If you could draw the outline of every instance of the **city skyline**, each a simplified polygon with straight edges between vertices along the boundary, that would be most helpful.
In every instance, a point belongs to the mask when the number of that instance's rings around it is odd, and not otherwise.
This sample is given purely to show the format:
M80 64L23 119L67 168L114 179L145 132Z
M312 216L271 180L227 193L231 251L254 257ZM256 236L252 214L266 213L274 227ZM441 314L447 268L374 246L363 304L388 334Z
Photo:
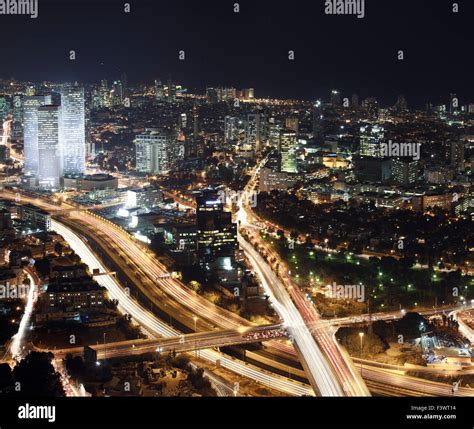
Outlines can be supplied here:
M453 422L461 429L470 417L468 397L474 397L474 101L470 25L474 4L463 1L316 0L311 3L238 0L183 1L0 0L0 34L5 34L0 72L0 373L1 427L46 422L68 425L129 423L138 428L150 416L160 424L277 426L277 422L296 428L303 422L385 427L386 421L408 428L417 423Z
M387 3L365 1L366 14L363 19L325 15L323 0L305 6L307 12L300 15L300 9L262 1L257 5L244 1L238 3L240 12L234 13L234 4L206 2L194 7L182 2L160 5L145 1L132 4L129 13L125 13L122 2L99 3L93 9L88 2L68 2L68 11L59 3L43 1L38 18L18 17L7 22L4 31L28 18L29 25L14 46L23 52L21 62L8 45L4 53L11 58L6 73L23 80L31 79L92 82L104 78L117 79L123 71L129 75L130 83L151 82L159 76L166 82L169 76L202 93L207 85L217 86L258 87L262 95L271 97L317 99L331 89L381 98L387 104L399 94L409 95L409 103L420 107L426 102L437 102L440 96L454 92L464 97L473 97L468 70L472 60L462 47L471 40L467 19L472 4L459 1L459 13L452 13L453 6L450 2L435 4L425 1L414 4L406 1ZM33 76L30 72L39 61L49 64ZM110 47L106 50L99 49L95 41L97 37ZM39 37L41 27L52 25L53 30ZM131 30L122 36L114 30L122 26ZM294 50L294 61L287 60L289 50ZM398 50L404 50L404 60L398 60ZM68 59L71 50L75 50L75 60ZM181 49L185 54L185 60L178 59ZM187 37L197 31L198 37ZM218 31L224 37L215 38ZM147 67L135 67L145 62ZM87 21L87 31L82 27Z

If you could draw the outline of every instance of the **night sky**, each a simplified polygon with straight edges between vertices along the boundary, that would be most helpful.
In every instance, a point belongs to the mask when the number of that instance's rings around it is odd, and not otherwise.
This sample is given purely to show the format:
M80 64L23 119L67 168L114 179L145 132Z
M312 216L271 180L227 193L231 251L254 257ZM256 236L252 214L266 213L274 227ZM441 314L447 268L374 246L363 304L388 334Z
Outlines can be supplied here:
M192 90L203 91L206 85L231 85L237 87L255 87L257 96L268 96L312 99L326 96L333 87L348 95L356 92L362 97L374 95L383 102L394 104L397 94L404 93L410 105L421 105L426 101L446 100L447 94L457 92L462 104L474 100L474 91L472 83L474 1L459 0L460 13L452 13L452 0L365 0L366 18L358 19L354 16L325 16L323 0L272 1L268 0L153 0L130 0L131 14L123 13L124 1L108 0L81 1L71 0L52 1L39 0L39 15L37 19L21 16L0 16L0 37L3 57L0 63L0 76L39 81L44 80L95 82L102 78L117 79L122 71L128 74L130 83L150 82L159 77L166 81L169 75ZM72 48L78 53L76 61L70 61L68 54ZM296 61L287 61L288 50L295 50ZM405 53L405 61L397 61L397 52L401 48ZM186 61L178 61L178 52L181 48L186 54ZM235 1L240 3L241 13L232 12Z

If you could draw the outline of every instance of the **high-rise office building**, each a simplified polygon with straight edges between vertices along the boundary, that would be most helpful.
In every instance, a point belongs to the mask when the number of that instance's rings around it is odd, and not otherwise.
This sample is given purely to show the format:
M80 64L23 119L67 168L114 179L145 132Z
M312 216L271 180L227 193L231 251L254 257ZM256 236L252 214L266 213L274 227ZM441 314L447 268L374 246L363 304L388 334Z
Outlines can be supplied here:
M101 85L99 90L100 92L100 107L107 107L107 108L111 106L110 95L110 93L107 80L103 79L102 81L101 79Z
M395 111L400 113L405 111L408 109L408 105L404 95L399 95L396 102L394 106L394 109Z
M281 158L281 172L290 173L297 173L296 151L297 147L297 136L295 132L291 130L281 130L280 135L279 150Z
M121 75L121 79L123 94L122 94L124 99L125 98L129 97L128 78L127 74L124 71Z
M100 89L94 89L92 92L91 102L92 106L91 105L92 109L99 109L103 107L101 93Z
M208 269L214 268L221 271L235 271L235 261L236 251L238 247L237 240L237 228L236 224L232 223L232 213L224 211L223 201L219 198L217 193L213 191L205 191L196 197L197 239L198 256L201 265Z
M324 121L324 107L321 101L317 100L313 105L313 139L316 144L322 146L324 143L325 138Z
M94 144L92 140L92 134L91 136L92 131L91 118L91 110L86 103L85 112L85 153L86 159L90 159L94 157Z
M241 118L234 116L226 116L224 120L224 138L226 143L237 143L240 138L240 136L244 134L246 130L246 123Z
M289 130L294 131L298 136L299 132L299 119L295 117L290 117L285 119L285 127Z
M394 181L403 186L409 186L414 184L418 180L419 170L419 161L410 159L405 159L397 158L392 160L392 177Z
M341 104L341 96L339 91L337 90L332 90L331 93L330 101L331 105L336 106L340 106Z
M261 114L248 114L247 119L246 140L247 150L252 150L256 152L260 150L261 146L264 142L264 129L263 118Z
M271 118L268 125L268 136L269 144L271 147L279 149L280 143L280 134L283 127L282 126L280 122L275 121L275 119Z
M34 96L36 94L36 90L34 86L32 85L28 85L25 90L25 95L28 96Z
M381 149L381 144L384 138L384 128L376 125L372 126L365 126L360 128L360 156L380 158L383 157Z
M164 87L162 82L159 78L158 80L155 80L155 99L158 101L163 101L165 97Z
M85 138L85 115L84 88L74 85L67 84L62 86L61 91L60 130L60 145L63 174L69 176L76 176L85 174L86 145Z
M243 91L245 101L246 100L251 100L255 98L255 93L254 88L245 88Z
M57 188L59 185L61 175L62 177L61 164L61 159L59 139L60 106L46 105L48 106L42 106L37 109L38 135L38 151L39 155L38 162L38 181L40 186L47 188Z
M176 87L171 78L171 76L168 80L167 95L167 101L171 103L175 101L176 97Z
M163 130L147 129L144 133L137 135L134 141L136 150L136 169L138 172L150 174L164 174L170 170L173 157L174 137L172 133Z
M121 81L117 80L118 81L114 81L113 86L111 93L111 101L113 106L115 107L119 107L123 105L123 101L124 97L123 92L123 85Z
M126 207L133 208L140 208L151 209L159 205L163 200L163 193L158 189L152 186L145 186L145 187L136 189L128 190L127 193L127 198Z
M219 101L226 102L233 102L236 98L236 89L232 87L228 87L226 88L219 88L218 95Z
M218 93L217 88L211 87L207 87L206 90L206 97L207 101L209 104L213 104L218 102Z
M464 170L465 158L465 143L461 139L457 141L452 141L450 144L450 156L451 166L456 172L460 172Z
M179 127L180 130L184 130L187 129L188 125L188 118L186 113L181 113L178 119L178 123Z
M42 106L51 104L51 96L37 95L39 96L26 96L23 100L23 111L24 147L24 173L32 175L37 175L38 171L39 152L38 141L38 109Z
M458 111L460 107L459 102L459 100L456 94L455 93L451 93L450 95L449 106L449 113L452 114L453 114Z
M0 126L6 120L9 114L10 110L10 105L6 97L0 97Z
M23 134L23 125L22 127L23 120L22 95L13 95L13 110L12 131L11 136L14 141L22 138Z
M365 110L366 111L369 118L374 120L378 118L379 114L379 105L377 99L373 97L365 98L362 102L362 106Z

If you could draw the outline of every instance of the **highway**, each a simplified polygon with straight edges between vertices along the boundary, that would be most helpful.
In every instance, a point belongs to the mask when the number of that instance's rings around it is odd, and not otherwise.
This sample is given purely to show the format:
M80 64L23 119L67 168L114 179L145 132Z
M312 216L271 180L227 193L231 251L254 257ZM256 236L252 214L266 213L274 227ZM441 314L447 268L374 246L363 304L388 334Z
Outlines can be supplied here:
M220 361L221 366L230 369L235 372L241 374L286 393L294 395L313 395L312 389L307 386L267 372L255 367L241 363L241 362L211 350L204 350L201 354L202 357L212 362ZM292 325L292 337L297 340L299 336L304 339L303 344L308 341L307 330L311 333L316 336L318 341L324 342L323 347L331 350L328 357L324 358L330 360L336 358L340 355L346 362L350 360L344 356L344 351L340 349L338 344L330 344L335 341L333 335L328 330L331 324L335 324L356 323L349 318L334 319L330 321L323 321L314 316L310 308L308 313L302 312L309 319L313 318L313 320L302 320L295 315L288 315L280 308L274 293L272 298L279 313L283 315L283 319L293 320L295 328ZM157 319L152 313L140 306L124 292L122 287L110 276L101 276L96 279L100 282L110 282L107 288L114 291L115 297L111 292L111 296L119 300L120 306L124 312L132 315L136 321L148 331L160 336L178 336L180 333L173 328ZM336 386L329 380L325 376L321 376L315 368L311 368L316 374L320 378L319 382L324 385L324 389L332 392L328 395L334 395L338 396L346 394L352 396L362 396L366 394L365 389L361 386L343 381L345 376L349 378L355 376L349 369L349 373L341 373L339 369L332 367L332 362L329 368L326 368L326 375L330 377L338 379ZM160 263L153 259L153 263L157 265L157 277L154 282L151 282L151 286L161 290L156 295L156 299L163 299L162 289L166 289L169 300L174 300L173 293L176 292L176 283L178 283L178 289L180 289L179 282L169 278L159 278L166 270ZM105 220L98 218L98 223L95 227L102 235L109 236L110 231L117 231L121 236L125 237L126 244L132 245L147 258L151 258L149 254L124 231L110 223L108 227ZM87 262L91 269L100 263L94 255L77 234L66 228L62 232L58 231L71 244L70 237L65 236L69 233L72 234L72 241L76 243L71 246L85 261L84 257L76 250L79 241L86 249L87 252L96 260L92 265ZM272 270L262 259L259 264L265 268L259 268L261 277L266 278L267 285L272 285L272 275L276 277ZM42 200L36 199L25 201L35 203L50 211L55 211L59 213L63 208L53 204L47 203ZM293 301L304 308L308 303L302 294L299 298L292 295ZM195 294L183 286L185 289L182 296L187 299L191 298L194 305L196 300ZM222 315L226 322L228 329L243 326L239 321L231 322ZM93 216L85 214L79 217L73 213L71 216L74 222L81 222L85 217L90 218ZM276 343L277 347L281 346L286 353L291 352L294 354L293 348L287 346L278 342L271 342ZM202 299L198 304L204 304L204 308L214 310L214 305ZM120 244L115 246L116 251L128 255L128 248L122 249ZM397 313L391 314L381 314L379 318L397 318ZM303 348L308 357L315 351L304 345ZM422 384L426 381L418 379L418 388L423 392ZM400 384L403 380L399 378L395 378L391 382ZM285 285L278 284L279 293L283 292ZM380 382L380 380L369 381L370 387ZM193 315L197 314L201 316L200 308L195 306L198 310L191 313ZM56 228L60 228L64 226L55 221ZM321 359L321 355L317 353L312 358ZM296 341L299 352L302 353L302 349L298 345L298 341ZM101 267L101 272L109 271L104 267ZM141 267L139 261L133 268ZM309 365L305 362L305 369L308 371ZM210 327L204 323L200 328ZM361 389L363 394L357 393L357 389ZM245 321L248 327L252 325L247 321ZM254 257L260 257L256 251ZM287 306L291 305L284 298ZM369 376L373 377L373 374L369 371ZM315 360L318 364L323 365L322 363ZM252 250L247 250L247 255ZM210 320L214 320L212 314ZM296 319L292 319L292 316L296 316ZM366 319L362 315L360 319ZM376 376L380 379L380 373ZM320 381L322 377L324 377L324 381ZM225 314L225 310L220 309ZM199 320L206 319L200 317ZM366 378L365 372L363 377ZM160 287L155 287L159 284Z
M30 286L28 290L24 312L20 322L18 332L12 338L10 345L10 353L13 359L17 361L21 360L24 356L25 339L33 310L34 309L34 305L37 299L37 281L31 274L29 270L25 270L30 282Z
M70 208L65 203L61 206L44 200L33 195L22 194L20 201L38 206L52 213L57 213L58 220L84 235L88 235L101 242L108 251L108 256L116 261L123 270L129 273L131 278L137 278L136 286L140 288L141 292L158 308L165 306L165 312L173 314L173 318L178 319L190 329L194 329L194 317L198 317L197 326L199 330L207 330L218 327L225 329L236 329L243 326L249 327L254 326L251 322L210 302L187 287L177 279L162 277L169 274L166 267L157 260L152 253L133 237L125 231L111 222L87 211L79 212L75 210L71 211L67 217L60 214ZM294 354L293 348L287 344L276 341L267 342L269 347L284 353ZM5 198L15 200L17 194L3 190L0 195Z
M240 344L247 344L267 341L273 338L282 337L286 334L280 325L271 325L252 328L244 328L237 330L230 330L206 332L202 332L165 338L143 340L143 339L123 341L89 346L97 352L98 359L112 358L156 352L164 353L172 351L179 352L186 352L212 348L222 347ZM83 347L78 347L62 349L39 349L35 347L35 349L46 352L50 352L54 354L56 358L61 359L65 358L67 354L78 355L83 355Z
M315 309L306 299L298 287L294 287L286 277L283 281L273 272L271 267L245 239L239 236L239 243L262 281L273 303L277 303L276 308L283 319L288 330L295 340L296 346L303 356L303 366L307 369L308 377L316 391L315 382L321 396L370 396L370 393L360 374L355 368L348 354L341 347L335 337L335 331L327 328L326 322L322 321ZM241 226L248 226L252 224L252 213L246 201L240 200L237 218ZM256 178L261 167L257 167L245 190L247 197L253 193L256 185Z
M387 394L391 396L436 396L440 397L452 396L453 394L451 385L405 375L405 374L376 367L363 365L362 369L362 373L365 380L369 381L369 384L374 391ZM462 387L459 387L455 394L457 396L474 396L474 389Z
M298 350L302 357L303 365L307 371L306 372L312 386L322 396L343 396L343 392L342 388L338 383L330 366L322 353L314 341L309 330L287 294L275 284L279 282L274 273L265 266L262 259L245 240L240 239L239 243L249 259L262 282L264 288L276 310L283 319L288 332L295 341Z
M298 396L314 394L312 388L306 385L268 372L252 365L243 363L216 351L207 349L200 352L200 357L212 363L219 362L220 366L236 373L244 376L287 394ZM96 281L107 289L111 298L119 301L119 311L132 316L133 320L149 332L153 333L157 337L174 337L181 336L181 332L160 320L150 311L142 306L128 294L113 276L99 276ZM96 269L100 272L107 272L106 268L81 238L74 232L57 221L53 220L52 225L54 230L64 237L71 247L89 267L90 271Z
M453 310L452 314L459 324L459 330L464 337L468 339L471 343L474 342L474 331L464 319L472 319L473 309L472 311L472 304L470 307L462 309L457 309Z
M107 257L114 261L121 269L129 274L129 278L136 279L134 283L153 305L191 329L195 327L194 317L198 317L196 325L198 330L223 329L235 329L254 326L251 322L212 303L191 290L178 280L170 277L163 277L167 272L165 267L146 249L145 249L124 231L113 224L93 215L88 216L88 222L84 222L82 218L78 218L76 214L72 214L70 218L60 217L61 223L87 236L97 242L101 242L101 248L107 252ZM294 349L290 345L277 341L268 341L266 347L294 356ZM97 222L93 227L89 226L91 222Z

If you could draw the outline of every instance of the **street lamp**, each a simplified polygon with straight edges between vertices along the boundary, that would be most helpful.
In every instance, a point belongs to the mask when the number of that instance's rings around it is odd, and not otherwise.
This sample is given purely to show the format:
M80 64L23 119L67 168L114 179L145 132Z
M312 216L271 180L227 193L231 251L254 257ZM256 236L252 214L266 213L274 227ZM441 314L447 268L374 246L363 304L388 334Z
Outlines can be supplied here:
M361 358L361 377L362 375L362 364L363 348L363 341L364 333L362 332L359 333L360 341Z

